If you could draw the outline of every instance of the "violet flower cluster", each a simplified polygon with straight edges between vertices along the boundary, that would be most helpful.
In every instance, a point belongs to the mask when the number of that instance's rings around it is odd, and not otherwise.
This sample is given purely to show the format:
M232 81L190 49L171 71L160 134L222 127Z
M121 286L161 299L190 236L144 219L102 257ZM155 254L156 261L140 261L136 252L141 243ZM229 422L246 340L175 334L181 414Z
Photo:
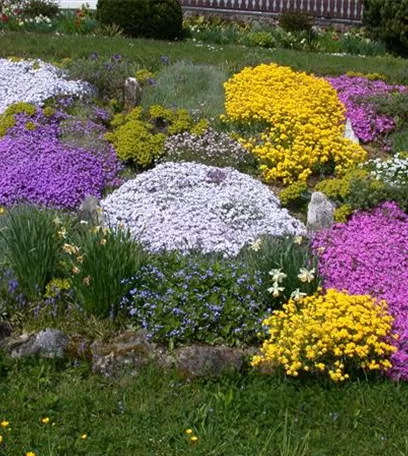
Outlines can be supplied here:
M136 179L127 182L101 202L107 221L114 226L123 225L129 229L135 238L152 251L171 250L187 251L197 249L206 252L221 252L227 255L237 255L243 246L253 242L263 234L278 236L287 234L300 235L305 234L305 227L301 222L290 216L287 210L281 208L278 198L265 186L260 182L231 168L220 168L194 163L171 163L159 164L155 169L140 174Z
M0 114L4 112L9 105L22 101L35 104L40 106L46 99L58 96L72 96L81 97L92 92L91 85L81 81L70 81L65 79L63 71L48 63L42 62L41 60L12 62L6 59L0 59Z
M319 264L319 269L325 288L335 288L339 290L346 290L353 294L367 294L387 301L390 313L395 317L394 328L399 337L396 343L399 350L392 356L393 369L389 374L395 379L408 380L408 215L401 211L395 203L385 203L372 211L357 213L348 223L335 225L329 230L318 234L313 241L314 249L320 253Z
M16 115L16 125L7 132L0 140L0 206L10 206L20 202L25 202L63 209L74 209L79 206L84 197L90 195L100 198L105 185L116 185L116 175L120 166L113 149L108 144L105 150L88 150L63 143L59 136L61 123L67 116L60 112L47 118L39 107L34 117L23 114Z
M383 135L391 131L395 128L395 123L393 118L383 115L378 114L374 106L368 102L364 102L363 99L384 94L386 95L392 92L403 92L407 90L406 86L389 85L382 81L375 81L369 80L363 77L352 77L345 75L327 78L328 82L338 91L339 98L344 104L346 108L346 117L351 120L353 129L359 139L364 143L368 143L380 138Z

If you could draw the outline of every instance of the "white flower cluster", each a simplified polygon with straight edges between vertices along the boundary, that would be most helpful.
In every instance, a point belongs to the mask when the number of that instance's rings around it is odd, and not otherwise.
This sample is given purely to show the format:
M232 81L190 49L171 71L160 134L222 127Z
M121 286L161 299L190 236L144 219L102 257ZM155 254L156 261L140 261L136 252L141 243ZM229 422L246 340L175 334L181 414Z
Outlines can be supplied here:
M27 24L33 24L40 25L38 24L48 25L49 27L53 26L52 21L49 17L41 15L40 15L33 18L28 18L19 20L18 23L19 26L23 26Z
M70 81L65 79L62 71L54 66L39 60L14 62L6 59L0 59L0 115L10 105L17 102L26 102L41 105L46 99L56 96L81 96L91 92L91 86L87 83L80 81Z
M194 163L170 163L159 165L151 171L144 172L135 179L127 182L100 203L106 219L111 226L123 226L128 228L134 236L151 251L170 250L184 251L198 249L204 252L222 252L226 255L236 255L245 245L253 243L256 239L265 234L276 236L288 234L301 235L305 233L305 227L301 222L290 216L286 209L282 209L276 196L260 182L231 168L220 168Z
M398 152L390 159L385 161L378 158L368 161L366 165L371 171L372 175L378 179L383 181L387 184L397 186L408 185L408 156L404 156Z

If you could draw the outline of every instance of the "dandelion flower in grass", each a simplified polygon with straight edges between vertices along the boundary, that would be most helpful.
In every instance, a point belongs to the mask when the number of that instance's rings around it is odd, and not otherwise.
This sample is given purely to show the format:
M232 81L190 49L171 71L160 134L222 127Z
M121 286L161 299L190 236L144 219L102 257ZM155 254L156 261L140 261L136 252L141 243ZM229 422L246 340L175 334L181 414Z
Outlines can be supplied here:
M85 433L80 436L81 440L86 440L88 437L89 436Z
M298 276L301 282L306 283L304 282L311 283L315 278L315 270L314 268L310 270L310 271L304 268L302 268L300 269L300 273Z
M271 275L274 282L280 283L288 276L284 273L283 273L281 269L271 269L273 270L269 271L269 275Z
M190 441L194 443L198 442L198 437L196 436L191 436L190 439Z
M45 417L41 419L41 423L44 424L48 424L50 423L50 419L49 417Z
M5 420L3 420L2 422L1 420L0 426L3 428L7 428L9 426L10 422Z
M30 451L28 452L27 453L26 451L25 456L36 456L36 454L34 452Z
M277 297L283 292L285 288L284 287L280 287L278 282L274 282L273 286L269 288L268 287L268 292L274 296L272 297Z
M193 430L191 429L186 429L185 432L187 435L191 435L193 432Z
M0 444L4 443L3 442L3 436L0 435Z

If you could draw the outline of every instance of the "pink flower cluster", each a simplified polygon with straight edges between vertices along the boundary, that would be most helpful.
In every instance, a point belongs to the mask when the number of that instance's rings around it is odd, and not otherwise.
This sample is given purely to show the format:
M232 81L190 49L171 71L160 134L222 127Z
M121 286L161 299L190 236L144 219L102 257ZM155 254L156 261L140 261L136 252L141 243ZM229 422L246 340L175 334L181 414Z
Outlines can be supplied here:
M343 76L327 78L328 82L338 91L339 98L344 104L347 110L346 115L351 122L354 131L360 140L364 143L368 143L380 138L384 134L392 131L395 127L394 119L377 113L373 104L363 100L371 97L381 95L385 95L395 91L399 92L403 92L407 90L406 86L389 85L382 81L375 81L369 80L363 77L352 77L345 75L341 75Z
M392 378L397 379L408 380L408 215L401 211L395 203L385 203L370 212L359 212L348 223L335 225L329 230L318 234L313 241L314 248L319 254L319 270L326 288L334 288L347 291L354 294L368 294L386 300L389 306L389 310L395 318L394 327L399 336L397 343L398 350L392 357L393 368L390 373Z

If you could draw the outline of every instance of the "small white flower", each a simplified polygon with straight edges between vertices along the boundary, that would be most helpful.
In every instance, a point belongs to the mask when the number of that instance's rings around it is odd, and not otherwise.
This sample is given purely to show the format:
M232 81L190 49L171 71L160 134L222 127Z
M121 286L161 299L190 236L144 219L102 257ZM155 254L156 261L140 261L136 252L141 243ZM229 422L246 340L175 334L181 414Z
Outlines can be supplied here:
M304 298L307 294L302 292L301 293L299 289L297 289L291 293L291 298L295 301L299 301Z
M298 276L301 282L306 283L304 282L311 283L315 278L315 270L314 268L310 270L310 271L304 268L302 268L300 269L300 273Z
M285 288L279 286L278 282L274 282L273 286L269 288L268 287L268 292L274 296L272 297L279 297L280 293L284 291Z
M282 269L271 269L273 270L269 271L269 275L273 276L272 277L272 280L277 283L281 283L287 276L288 275L284 273L280 270Z
M259 251L262 244L262 240L263 239L259 238L249 247L254 251L257 252Z

